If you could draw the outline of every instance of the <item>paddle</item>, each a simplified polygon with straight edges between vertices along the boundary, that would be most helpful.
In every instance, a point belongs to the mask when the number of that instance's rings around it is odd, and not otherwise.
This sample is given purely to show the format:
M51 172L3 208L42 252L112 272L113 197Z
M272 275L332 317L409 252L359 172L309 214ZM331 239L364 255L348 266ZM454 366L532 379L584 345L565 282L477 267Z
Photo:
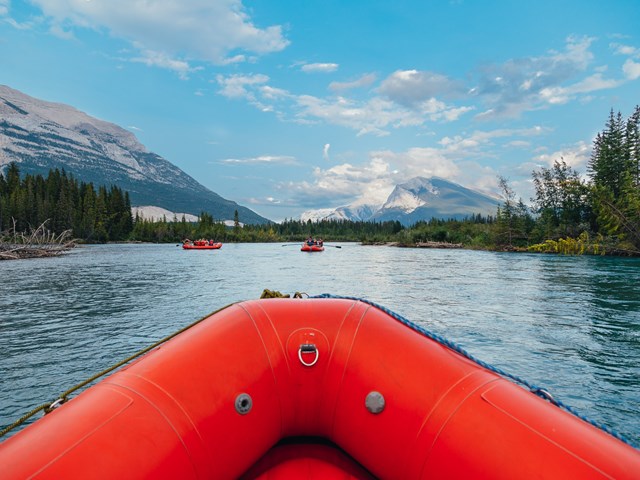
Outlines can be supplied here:
M341 249L342 247L343 246L333 245L329 245L325 244L322 246L329 247L337 248Z

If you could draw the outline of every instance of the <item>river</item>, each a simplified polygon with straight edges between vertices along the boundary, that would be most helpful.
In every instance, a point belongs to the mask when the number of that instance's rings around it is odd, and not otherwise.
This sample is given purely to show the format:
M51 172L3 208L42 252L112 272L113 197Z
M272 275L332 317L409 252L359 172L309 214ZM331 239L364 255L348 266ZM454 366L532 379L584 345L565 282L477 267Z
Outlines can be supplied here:
M640 443L640 259L593 257L570 257L457 250L412 249L335 244L321 253L300 253L298 247L279 244L227 244L215 251L184 251L175 245L83 245L63 257L0 262L0 429L34 407L56 398L61 392L140 349L207 314L233 302L258 298L265 287L285 293L304 292L313 295L324 293L365 298L385 306L399 314L455 342L479 358L551 391L555 397L577 409L580 413L621 433L637 447Z

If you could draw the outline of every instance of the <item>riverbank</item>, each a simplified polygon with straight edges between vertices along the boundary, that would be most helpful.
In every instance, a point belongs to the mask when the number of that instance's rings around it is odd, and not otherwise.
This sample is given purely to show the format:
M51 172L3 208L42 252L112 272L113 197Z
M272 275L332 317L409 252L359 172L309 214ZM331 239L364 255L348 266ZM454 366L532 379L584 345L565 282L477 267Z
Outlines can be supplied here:
M404 248L427 248L450 249L462 249L466 247L461 243L437 242L430 241L424 242L409 243L399 242L367 242L365 241L360 244L366 246L384 246Z

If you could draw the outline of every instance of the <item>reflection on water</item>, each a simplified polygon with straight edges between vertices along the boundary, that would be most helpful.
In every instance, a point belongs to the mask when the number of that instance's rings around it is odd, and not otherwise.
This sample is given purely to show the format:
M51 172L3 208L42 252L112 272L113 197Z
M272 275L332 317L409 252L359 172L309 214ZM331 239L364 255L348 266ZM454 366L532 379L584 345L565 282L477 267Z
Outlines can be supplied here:
M229 303L258 297L265 287L286 292L326 293L367 298L457 342L478 357L534 383L548 387L556 396L584 414L621 432L636 444L640 444L640 300L640 260L591 257L563 257L450 250L402 249L344 244L342 249L328 248L321 254L302 254L296 246L242 244L225 246L219 251L184 251L174 245L111 245L82 247L62 258L0 262L0 426L4 426L34 406L56 398L59 393L156 340Z

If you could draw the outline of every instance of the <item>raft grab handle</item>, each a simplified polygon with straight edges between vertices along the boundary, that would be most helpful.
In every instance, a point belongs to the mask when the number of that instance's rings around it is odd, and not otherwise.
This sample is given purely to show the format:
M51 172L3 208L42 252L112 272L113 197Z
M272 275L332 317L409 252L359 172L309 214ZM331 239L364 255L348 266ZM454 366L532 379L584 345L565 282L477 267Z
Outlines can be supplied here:
M301 344L298 350L298 357L301 363L306 367L310 367L316 364L318 360L319 356L319 352L315 344L305 343L307 344ZM314 360L311 362L306 362L303 358L303 354L309 354L311 353L315 354Z

